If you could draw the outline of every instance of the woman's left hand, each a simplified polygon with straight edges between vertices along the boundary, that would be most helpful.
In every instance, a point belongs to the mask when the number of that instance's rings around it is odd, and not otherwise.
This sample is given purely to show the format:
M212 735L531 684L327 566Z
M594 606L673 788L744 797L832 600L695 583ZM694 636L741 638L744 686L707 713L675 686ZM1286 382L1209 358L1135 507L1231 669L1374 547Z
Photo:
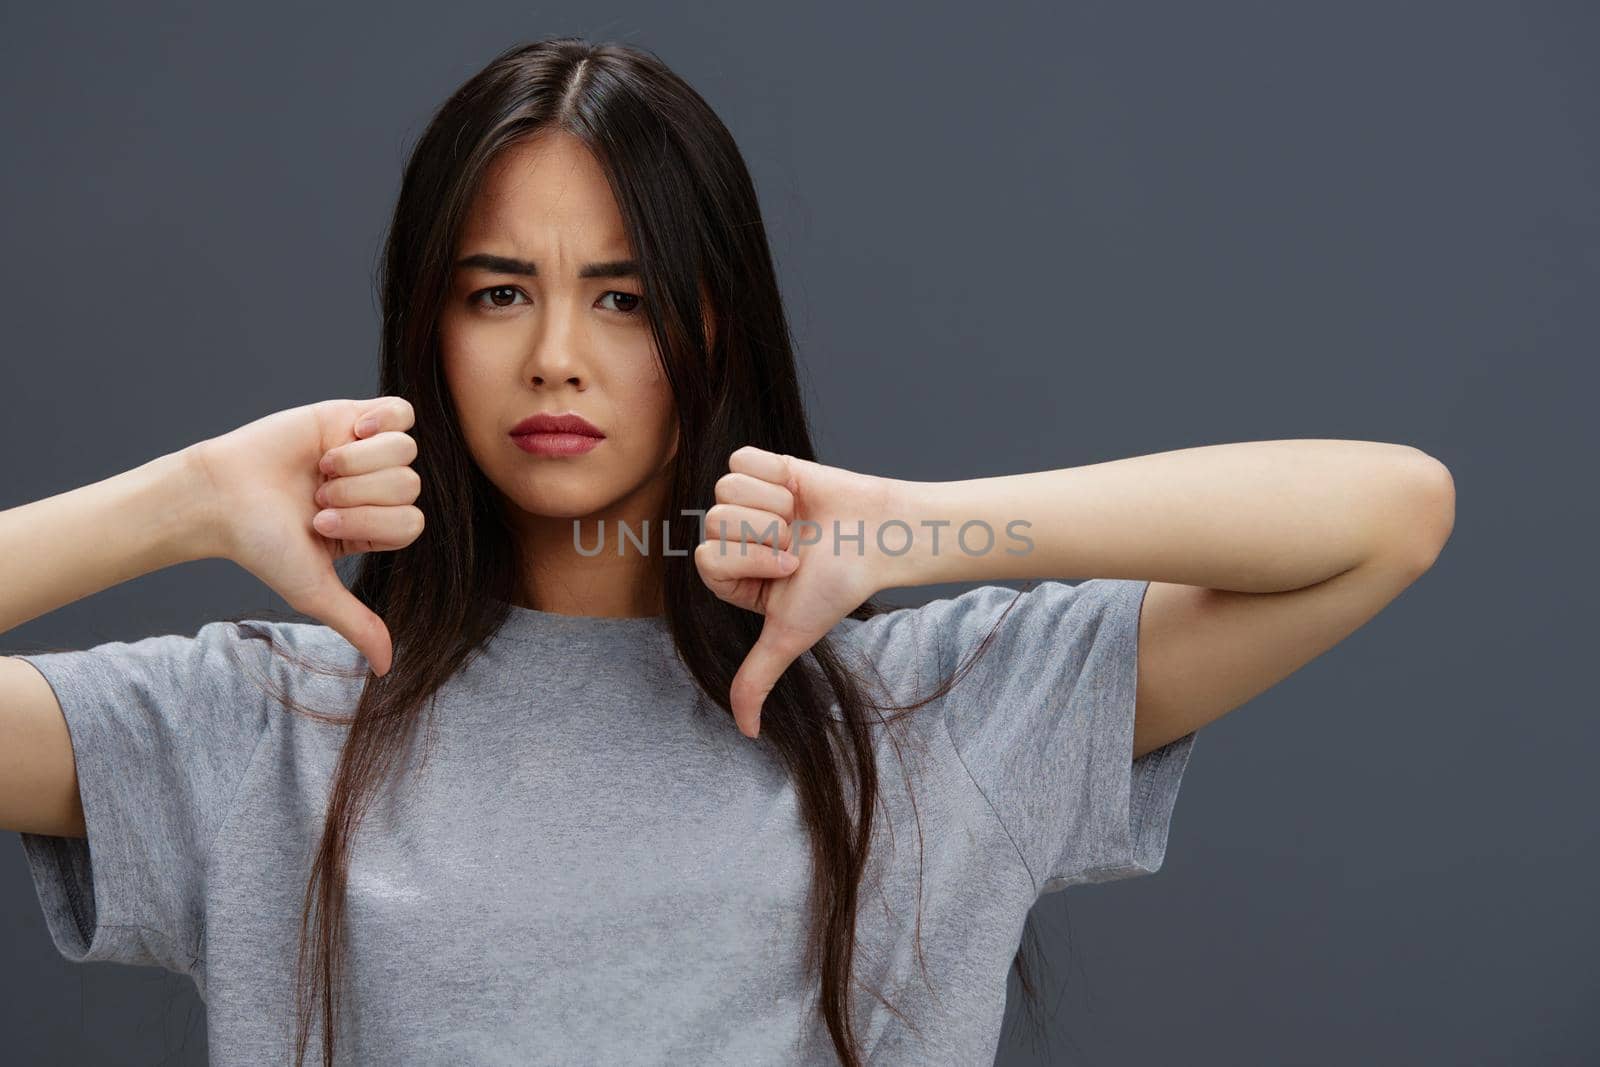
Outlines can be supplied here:
M766 616L763 630L733 679L729 699L738 728L750 738L758 735L761 706L785 669L864 601L884 587L890 560L878 547L876 536L881 521L892 516L898 482L746 446L730 454L729 471L715 485L716 502L704 517L705 539L696 547L695 562L703 581L720 599Z

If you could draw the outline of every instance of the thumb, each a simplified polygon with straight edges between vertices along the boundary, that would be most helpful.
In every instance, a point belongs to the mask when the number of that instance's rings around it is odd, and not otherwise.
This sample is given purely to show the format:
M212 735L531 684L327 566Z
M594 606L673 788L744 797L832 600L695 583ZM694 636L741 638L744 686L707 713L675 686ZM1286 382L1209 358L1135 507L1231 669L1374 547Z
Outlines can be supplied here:
M741 732L752 739L758 736L761 710L765 700L784 672L811 644L800 640L777 624L768 616L762 632L744 660L731 683L730 700L736 723Z
M334 573L330 573L296 609L321 620L346 639L365 656L374 672L380 676L387 674L392 664L392 639L383 620L349 591Z

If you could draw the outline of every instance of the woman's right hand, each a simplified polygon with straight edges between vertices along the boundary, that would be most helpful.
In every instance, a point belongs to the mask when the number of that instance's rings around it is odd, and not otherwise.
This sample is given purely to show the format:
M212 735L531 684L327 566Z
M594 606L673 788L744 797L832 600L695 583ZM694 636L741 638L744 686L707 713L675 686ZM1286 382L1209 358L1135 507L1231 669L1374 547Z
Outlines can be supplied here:
M204 483L212 492L209 509L223 553L266 583L294 609L326 623L364 655L376 675L386 675L392 664L392 641L385 622L349 591L333 567L335 560L355 553L401 549L415 541L425 527L422 512L413 504L420 494L420 478L411 465L418 451L408 431L415 423L412 404L397 396L373 398L328 400L277 412L191 447ZM377 420L373 426L356 424L369 415Z

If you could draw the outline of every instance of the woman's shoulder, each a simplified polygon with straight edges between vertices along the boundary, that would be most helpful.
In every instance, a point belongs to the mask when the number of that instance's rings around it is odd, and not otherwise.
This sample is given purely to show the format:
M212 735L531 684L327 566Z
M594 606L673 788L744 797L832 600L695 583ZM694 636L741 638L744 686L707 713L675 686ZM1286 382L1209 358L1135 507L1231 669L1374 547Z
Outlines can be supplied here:
M303 620L249 618L210 624L228 628L229 640L240 649L235 661L246 664L259 689L261 681L268 682L270 690L298 701L317 703L331 697L342 707L357 695L368 674L366 660L347 639L327 625Z
M326 658L348 659L356 655L356 651L346 638L327 625L306 620L290 619L269 619L252 617L236 620L226 620L211 624L232 627L239 641L261 641L267 646L279 648L301 654L314 654Z
M910 606L890 606L866 618L845 618L831 632L835 645L856 665L887 680L893 689L921 691L956 674L974 660L978 679L961 691L969 695L1008 674L1039 675L1057 658L1074 656L1079 645L1094 639L1104 619L1136 615L1144 582L1097 578L1073 584L1051 579L1034 582L1026 589L988 583Z

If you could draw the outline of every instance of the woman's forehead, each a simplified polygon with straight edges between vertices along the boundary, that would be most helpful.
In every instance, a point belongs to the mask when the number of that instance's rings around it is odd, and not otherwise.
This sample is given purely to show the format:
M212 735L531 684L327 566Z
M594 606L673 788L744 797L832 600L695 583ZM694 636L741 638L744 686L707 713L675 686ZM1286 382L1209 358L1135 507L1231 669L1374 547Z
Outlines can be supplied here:
M576 272L582 267L634 258L622 217L603 174L563 159L554 159L547 153L528 160L515 160L488 173L463 222L459 255L486 252L535 264L545 271Z

